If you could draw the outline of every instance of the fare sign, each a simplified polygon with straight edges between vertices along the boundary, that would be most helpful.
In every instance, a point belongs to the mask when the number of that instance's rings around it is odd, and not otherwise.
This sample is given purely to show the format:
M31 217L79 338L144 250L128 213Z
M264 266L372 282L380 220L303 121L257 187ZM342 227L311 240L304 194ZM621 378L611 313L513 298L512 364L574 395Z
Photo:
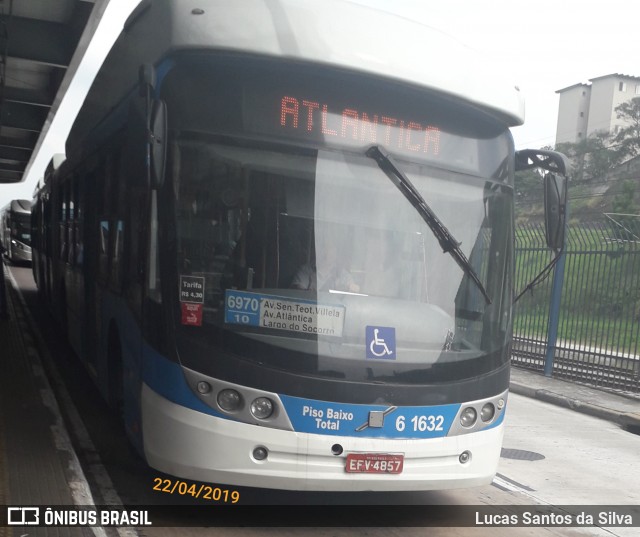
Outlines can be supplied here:
M205 277L180 275L180 286L181 324L189 326L202 326L204 298L205 296Z
M180 302L198 303L202 304L204 303L205 277L181 275L180 278Z

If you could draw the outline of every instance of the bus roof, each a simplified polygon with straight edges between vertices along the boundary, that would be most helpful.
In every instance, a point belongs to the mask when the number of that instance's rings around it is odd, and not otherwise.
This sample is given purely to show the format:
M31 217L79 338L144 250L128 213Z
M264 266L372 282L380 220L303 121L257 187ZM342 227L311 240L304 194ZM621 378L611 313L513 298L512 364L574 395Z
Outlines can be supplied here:
M521 125L524 120L524 102L518 88L504 79L504 75L474 51L439 31L411 20L344 0L244 0L240 2L220 0L143 0L134 11L96 78L67 140L67 154L80 145L87 135L112 108L118 104L137 82L139 66L144 63L156 64L170 52L189 49L211 49L321 64L379 76L439 92L466 101L487 111L509 126Z

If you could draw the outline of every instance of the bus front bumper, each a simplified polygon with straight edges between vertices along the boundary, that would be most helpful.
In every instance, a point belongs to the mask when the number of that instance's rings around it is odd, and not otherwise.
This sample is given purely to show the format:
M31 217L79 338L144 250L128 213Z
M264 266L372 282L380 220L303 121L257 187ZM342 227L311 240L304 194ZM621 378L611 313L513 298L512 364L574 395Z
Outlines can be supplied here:
M149 466L176 477L211 483L290 490L321 491L404 491L433 490L477 486L491 483L496 472L502 443L503 425L472 434L423 440L378 439L331 436L286 431L242 423L205 414L173 403L142 384L142 414L144 453ZM352 453L404 453L404 468L401 474L346 473L345 469L346 455ZM266 447L269 456L260 462L251 455L256 447ZM472 452L470 460L463 464L459 456L466 451ZM332 454L332 446L341 445L344 451L339 455Z

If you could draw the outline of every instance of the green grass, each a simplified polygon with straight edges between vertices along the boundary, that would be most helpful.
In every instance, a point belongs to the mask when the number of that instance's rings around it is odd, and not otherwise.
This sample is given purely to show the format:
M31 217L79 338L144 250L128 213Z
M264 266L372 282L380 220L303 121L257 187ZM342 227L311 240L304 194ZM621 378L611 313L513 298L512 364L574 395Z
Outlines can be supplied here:
M630 323L622 323L607 317L586 316L577 314L563 314L561 309L561 318L558 329L558 340L568 341L576 344L618 352L634 354L640 352L640 335L637 327ZM547 334L548 314L536 314L516 315L514 321L514 334L519 337L546 340Z
M571 226L569 230L558 338L579 344L609 349L614 351L638 353L640 349L640 249L632 243L606 240L614 237L614 233L591 226ZM514 324L514 333L526 337L546 339L552 276L531 292L527 293L516 305ZM517 242L516 257L516 292L520 291L549 262L550 256L541 243L541 228L528 225L519 227L516 231Z

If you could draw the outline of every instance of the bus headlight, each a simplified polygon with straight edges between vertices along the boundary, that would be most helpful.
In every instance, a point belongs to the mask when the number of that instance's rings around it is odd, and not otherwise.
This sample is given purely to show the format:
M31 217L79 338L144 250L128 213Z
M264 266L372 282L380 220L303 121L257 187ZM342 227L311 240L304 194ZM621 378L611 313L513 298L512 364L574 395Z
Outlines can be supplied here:
M482 421L486 423L491 421L495 415L495 408L493 404L491 403L487 403L482 407L480 415Z
M240 394L236 390L230 389L224 389L218 393L217 400L219 406L224 410L229 412L237 410L240 408L242 401Z
M211 386L208 382L202 381L201 381L197 383L197 389L199 393L204 395L209 393L211 390Z
M477 418L477 414L476 410L472 407L466 407L462 412L460 416L460 422L462 426L468 428L473 426L476 422Z
M273 402L269 399L265 397L258 397L251 403L250 408L251 413L255 418L260 419L266 419L272 415L274 410L274 406Z

